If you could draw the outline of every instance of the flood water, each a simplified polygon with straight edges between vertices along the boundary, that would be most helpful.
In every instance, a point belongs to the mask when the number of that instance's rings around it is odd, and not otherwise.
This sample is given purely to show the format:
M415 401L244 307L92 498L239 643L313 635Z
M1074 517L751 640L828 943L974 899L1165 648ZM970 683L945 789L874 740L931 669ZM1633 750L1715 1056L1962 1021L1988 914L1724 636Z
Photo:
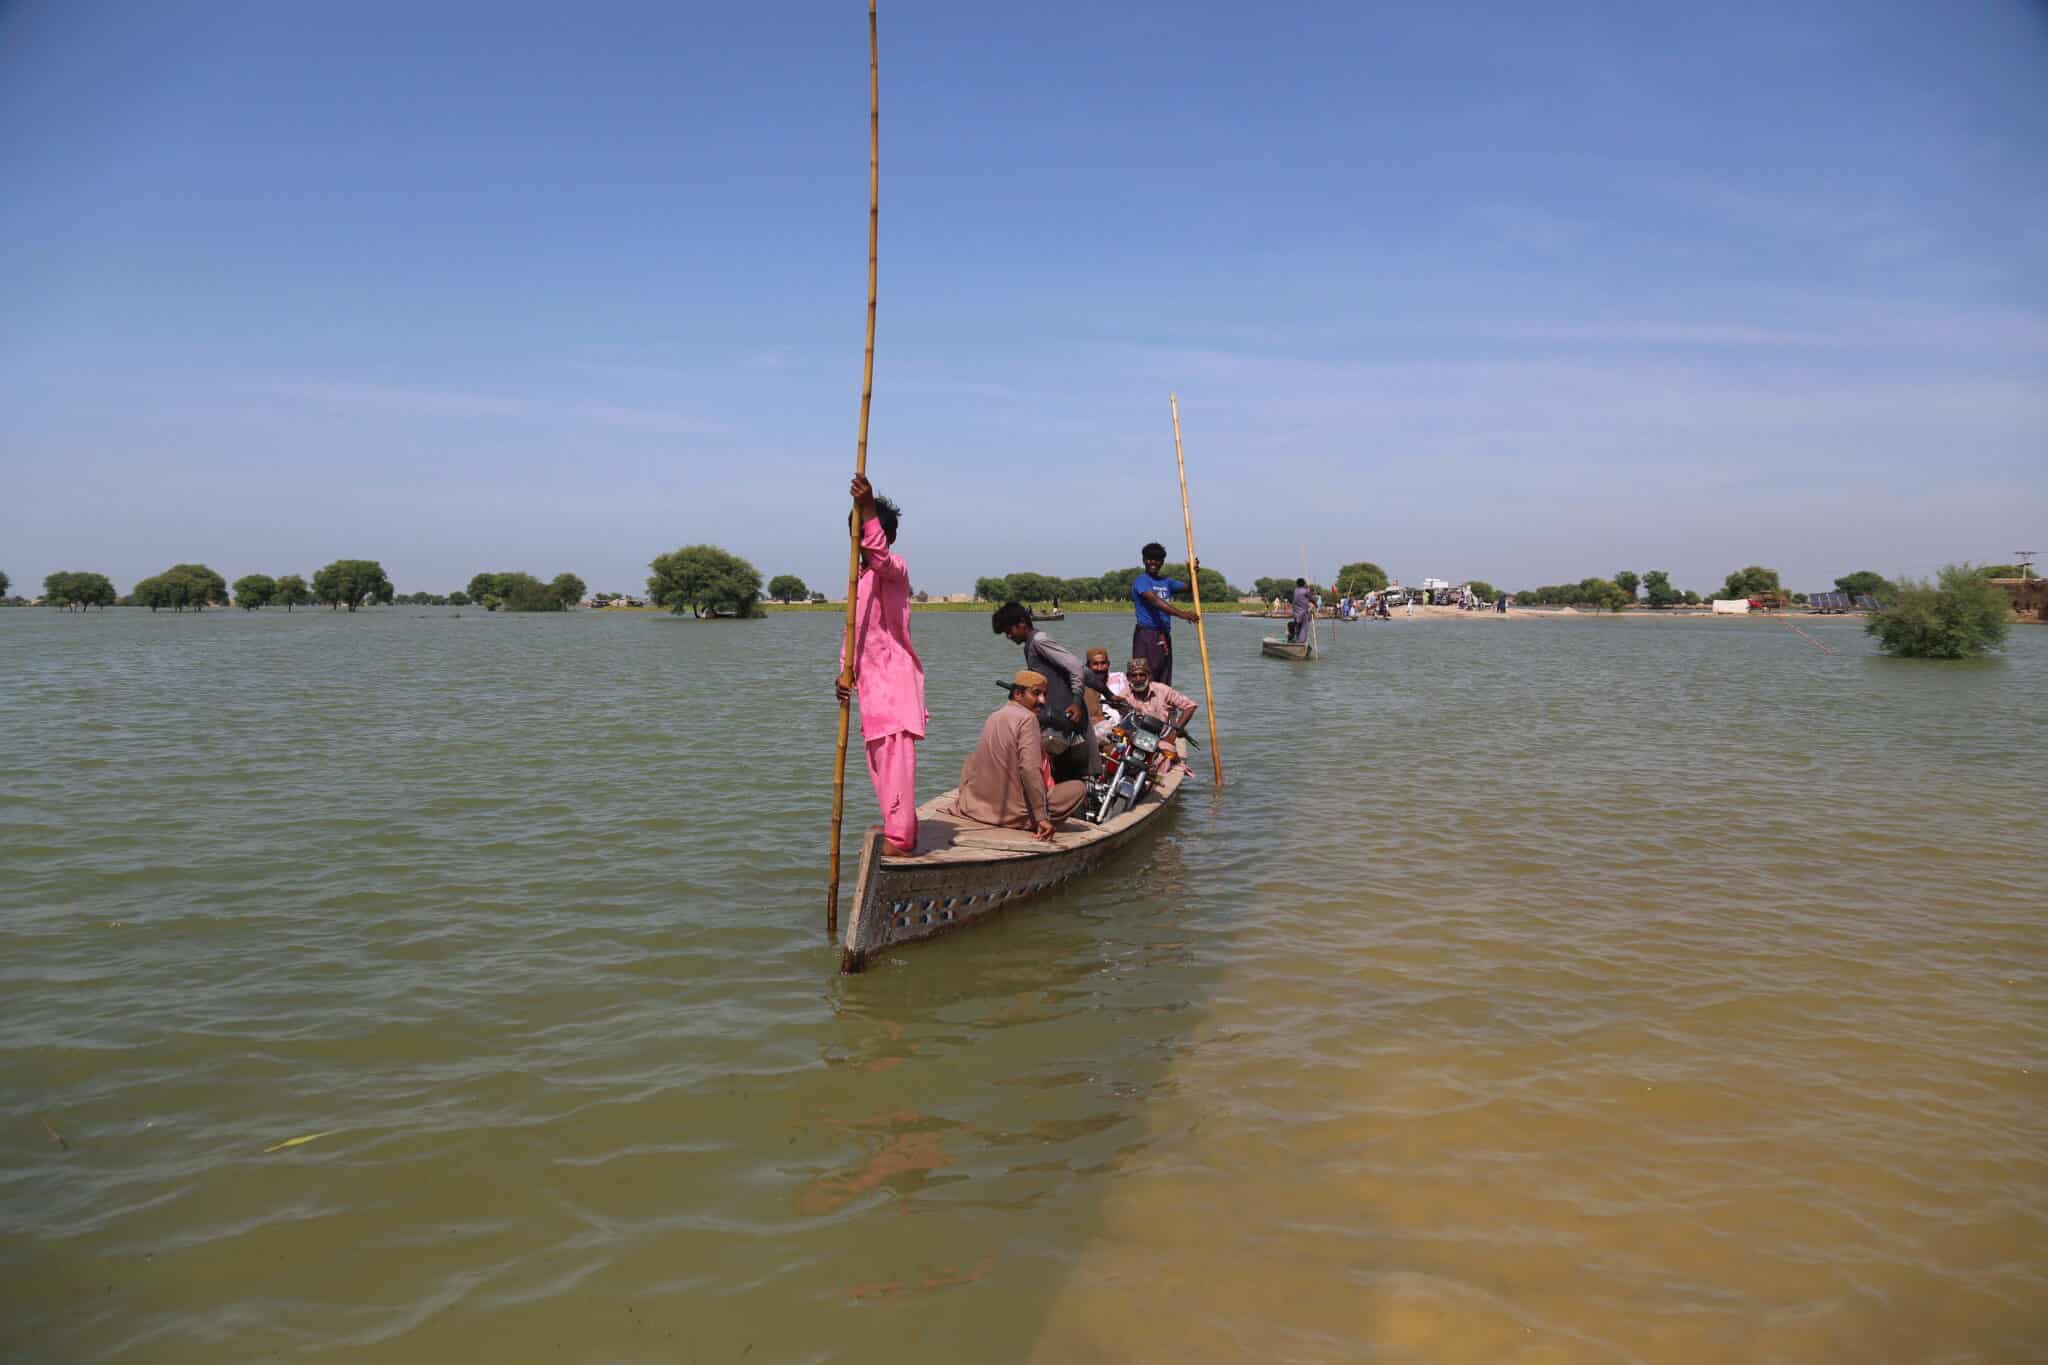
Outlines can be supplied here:
M2019 629L1996 661L1949 666L1878 659L1852 622L1806 623L1812 642L1770 621L1517 619L1323 625L1328 658L1302 666L1257 657L1264 622L1212 618L1226 788L1190 782L1179 810L1100 872L1005 917L840 978L822 924L836 617L700 624L645 614L526 616L395 607L356 614L0 611L0 1356L12 1361L868 1361L1985 1362L2048 1358L2047 631ZM922 794L948 786L1017 655L977 614L915 620L932 683ZM1126 618L1075 616L1051 629L1070 646L1128 644ZM874 812L856 755L849 779L849 838ZM1179 685L1200 694L1187 631Z

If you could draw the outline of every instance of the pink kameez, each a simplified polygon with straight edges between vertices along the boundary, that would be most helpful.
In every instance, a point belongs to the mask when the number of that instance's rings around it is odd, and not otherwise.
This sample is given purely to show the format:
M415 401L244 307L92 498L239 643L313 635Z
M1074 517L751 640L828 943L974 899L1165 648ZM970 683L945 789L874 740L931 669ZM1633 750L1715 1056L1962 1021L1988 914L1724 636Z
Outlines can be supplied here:
M854 641L858 651L855 686L860 702L861 729L887 840L908 849L916 844L915 743L924 737L928 717L924 702L924 673L910 638L910 587L906 562L891 550L878 521L870 519L862 525L863 570L858 577Z

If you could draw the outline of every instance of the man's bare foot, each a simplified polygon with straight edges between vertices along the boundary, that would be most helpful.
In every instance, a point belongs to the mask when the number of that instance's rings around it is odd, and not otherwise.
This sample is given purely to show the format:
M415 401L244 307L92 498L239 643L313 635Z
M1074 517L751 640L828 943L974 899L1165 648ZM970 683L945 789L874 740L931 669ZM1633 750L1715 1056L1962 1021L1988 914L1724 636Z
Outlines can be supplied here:
M903 846L885 838L882 843L886 855L896 857L913 857L918 856L918 850L913 846Z

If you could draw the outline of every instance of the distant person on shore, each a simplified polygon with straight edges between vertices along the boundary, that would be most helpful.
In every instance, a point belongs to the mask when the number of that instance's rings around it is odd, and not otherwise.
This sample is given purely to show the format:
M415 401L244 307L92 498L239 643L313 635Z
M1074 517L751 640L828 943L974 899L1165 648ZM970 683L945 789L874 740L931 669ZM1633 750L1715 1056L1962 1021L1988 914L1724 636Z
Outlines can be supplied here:
M1087 783L1076 780L1054 784L1040 737L1039 711L1045 702L1047 678L1031 670L1019 670L1006 685L1010 698L985 721L979 744L964 762L954 807L962 817L989 826L1029 830L1036 839L1047 840L1054 835L1054 823L1072 814L1086 797Z
M1199 619L1194 611L1176 606L1171 600L1174 595L1189 593L1190 585L1184 581L1161 577L1166 552L1161 544L1153 541L1141 549L1142 571L1134 581L1131 590L1136 616L1131 653L1148 659L1154 676L1161 681L1170 681L1173 669L1171 642L1171 617L1193 622ZM1199 567L1191 564L1190 573L1197 572Z
M992 614L992 629L1022 647L1024 668L1046 677L1046 703L1041 716L1044 746L1051 759L1055 778L1061 780L1087 776L1100 764L1092 759L1097 751L1089 736L1084 700L1085 672L1082 661L1038 628L1029 609L1018 601L1002 603Z
M1290 642L1306 642L1309 638L1310 621L1316 608L1315 600L1304 578L1298 578L1292 594L1291 617L1287 637Z
M1507 610L1507 600L1505 592L1497 595L1495 606L1496 612L1500 614L1506 614Z
M882 815L886 852L900 856L913 855L917 844L916 743L924 737L928 718L924 698L924 671L910 637L910 582L905 560L893 552L900 512L890 499L877 497L865 476L856 473L850 487L861 522L861 558L852 641L842 646L842 670L852 648L854 687L835 681L835 691L842 705L857 691L867 766Z

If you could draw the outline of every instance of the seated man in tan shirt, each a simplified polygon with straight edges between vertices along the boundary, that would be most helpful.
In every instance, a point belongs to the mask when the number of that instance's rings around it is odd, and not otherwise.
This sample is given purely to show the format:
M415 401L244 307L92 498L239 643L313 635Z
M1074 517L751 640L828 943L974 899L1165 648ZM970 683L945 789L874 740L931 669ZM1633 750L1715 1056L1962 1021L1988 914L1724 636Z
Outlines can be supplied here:
M1070 816L1086 797L1087 783L1077 780L1053 784L1040 735L1039 710L1045 701L1046 677L1036 671L1020 670L1008 684L1009 700L985 722L978 746L964 762L955 807L959 815L985 825L1030 830L1037 839L1051 839L1055 822Z

